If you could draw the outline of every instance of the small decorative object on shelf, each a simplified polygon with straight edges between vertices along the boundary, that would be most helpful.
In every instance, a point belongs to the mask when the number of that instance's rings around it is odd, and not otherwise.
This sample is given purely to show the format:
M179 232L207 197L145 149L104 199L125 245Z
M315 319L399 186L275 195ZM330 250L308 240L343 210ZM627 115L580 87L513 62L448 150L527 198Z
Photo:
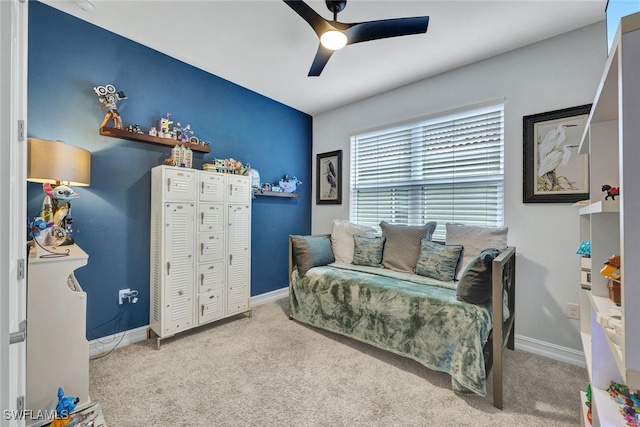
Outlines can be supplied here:
M601 191L607 193L607 196L605 196L605 200L607 200L610 198L615 201L615 196L619 196L620 194L620 188L618 187L613 187L609 185L606 184L602 186Z
M302 184L302 182L298 180L295 176L284 175L282 179L279 182L279 187L283 189L281 190L286 193L298 193L298 186Z
M626 385L617 383L615 381L611 381L608 390L609 394L614 401L620 405L619 411L627 426L638 427L640 426L640 392L636 391L631 391Z
M584 240L583 242L582 240L577 251L575 253L586 257L590 257L591 255L591 245L590 241Z
M600 270L600 274L609 280L607 286L609 290L609 297L615 304L620 305L621 303L621 293L620 284L621 274L620 276L621 259L620 255L613 255L604 263L604 267Z
M203 169L206 170L218 172L223 173L241 175L247 175L249 170L249 164L246 165L239 161L232 158L222 159L214 158L211 163L206 163L203 165Z
M127 129L130 132L136 133L143 134L143 132L138 124L134 124L136 125L129 125Z
M170 164L168 165L188 168L192 168L193 156L193 152L190 147L185 147L185 145L177 145L172 148L171 155L169 158L165 159L165 163Z
M127 97L123 91L116 91L115 87L111 84L108 84L104 86L98 86L93 88L98 97L99 101L103 104L99 107L102 109L107 108L107 112L101 126L101 128L106 126L111 119L113 119L115 129L123 129L123 126L121 118L116 106L118 101L127 99Z
M586 393L586 399L585 404L588 408L587 413L587 418L588 420L590 425L592 425L592 403L591 405L592 399L592 391L591 386L592 385L588 384L585 391Z

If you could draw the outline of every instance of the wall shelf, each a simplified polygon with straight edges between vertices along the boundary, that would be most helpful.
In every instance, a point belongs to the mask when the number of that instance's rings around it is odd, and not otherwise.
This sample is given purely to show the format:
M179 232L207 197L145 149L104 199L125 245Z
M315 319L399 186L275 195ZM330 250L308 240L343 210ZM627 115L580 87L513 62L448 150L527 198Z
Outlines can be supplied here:
M99 134L104 136L140 142L148 143L173 147L177 145L183 145L189 148L193 151L198 151L206 153L210 152L210 147L208 146L178 141L171 139L148 135L105 126L99 129Z
M272 191L254 190L253 193L256 196L280 197L287 198L298 198L299 194L295 193L275 192Z

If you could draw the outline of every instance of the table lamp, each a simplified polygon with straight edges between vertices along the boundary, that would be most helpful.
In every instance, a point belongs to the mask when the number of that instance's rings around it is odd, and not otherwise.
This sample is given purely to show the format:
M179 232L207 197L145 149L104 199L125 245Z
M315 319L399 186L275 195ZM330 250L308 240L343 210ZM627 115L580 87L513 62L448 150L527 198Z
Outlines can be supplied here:
M90 173L91 155L89 151L78 147L66 144L62 141L56 141L34 138L28 138L27 163L27 181L42 183L46 195L43 202L43 208L39 215L45 224L59 227L67 233L63 245L73 244L72 234L71 199L78 196L69 186L90 186Z

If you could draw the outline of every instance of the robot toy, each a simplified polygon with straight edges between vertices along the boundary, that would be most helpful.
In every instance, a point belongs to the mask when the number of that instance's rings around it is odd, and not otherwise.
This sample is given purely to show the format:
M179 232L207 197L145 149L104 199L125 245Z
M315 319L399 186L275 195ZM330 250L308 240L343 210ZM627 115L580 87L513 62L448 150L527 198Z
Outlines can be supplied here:
M116 106L117 102L127 98L123 91L116 91L114 85L108 84L104 86L98 86L93 88L99 99L102 104L100 107L102 109L107 108L107 112L101 126L102 127L106 126L109 120L113 119L115 129L123 129L123 126L121 118Z

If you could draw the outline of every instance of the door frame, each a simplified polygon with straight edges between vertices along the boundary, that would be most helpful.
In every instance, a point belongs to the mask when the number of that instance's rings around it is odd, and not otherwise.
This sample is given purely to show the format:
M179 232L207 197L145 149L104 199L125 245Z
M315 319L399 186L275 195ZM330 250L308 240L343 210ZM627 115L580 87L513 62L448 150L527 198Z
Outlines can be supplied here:
M26 341L9 344L11 333L19 331L21 322L26 318L26 164L27 72L28 2L24 0L0 0L0 141L2 148L0 159L0 187L3 193L3 201L0 205L0 405L2 409L0 425L23 426L25 422L24 414L18 415L18 399L25 396L26 352ZM19 120L24 124L20 133ZM19 275L21 269L24 273Z

